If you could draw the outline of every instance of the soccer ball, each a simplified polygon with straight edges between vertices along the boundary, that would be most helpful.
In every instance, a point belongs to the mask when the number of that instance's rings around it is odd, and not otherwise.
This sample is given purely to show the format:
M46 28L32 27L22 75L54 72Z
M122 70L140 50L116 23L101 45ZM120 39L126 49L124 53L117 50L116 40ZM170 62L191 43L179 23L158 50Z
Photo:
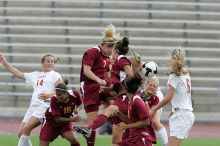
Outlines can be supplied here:
M154 61L150 61L148 62L144 62L142 66L142 70L143 74L147 77L149 76L153 76L157 75L158 71L158 66Z

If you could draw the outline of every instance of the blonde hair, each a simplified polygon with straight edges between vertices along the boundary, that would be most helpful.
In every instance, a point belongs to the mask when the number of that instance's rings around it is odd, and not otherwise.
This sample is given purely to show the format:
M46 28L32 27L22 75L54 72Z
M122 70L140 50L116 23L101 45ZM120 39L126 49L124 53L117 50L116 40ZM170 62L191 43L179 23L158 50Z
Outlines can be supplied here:
M129 49L131 50L133 57L132 55L132 60L136 62L135 63L141 64L142 61L140 55L134 52L134 51L130 46Z
M152 82L156 83L157 88L159 85L159 79L155 76L151 76L147 78L146 77L145 85L147 85L150 81L154 81Z
M186 70L184 68L184 58L185 54L183 50L181 49L183 48L179 48L174 50L173 49L171 56L170 62L169 63L171 68L169 69L171 69L169 74L172 74L173 73L177 75L178 76L183 75L181 74L186 74Z
M120 36L120 34L116 32L115 26L111 24L107 26L104 32L102 32L103 36L102 40L102 44L105 43L114 43L115 44L116 43Z

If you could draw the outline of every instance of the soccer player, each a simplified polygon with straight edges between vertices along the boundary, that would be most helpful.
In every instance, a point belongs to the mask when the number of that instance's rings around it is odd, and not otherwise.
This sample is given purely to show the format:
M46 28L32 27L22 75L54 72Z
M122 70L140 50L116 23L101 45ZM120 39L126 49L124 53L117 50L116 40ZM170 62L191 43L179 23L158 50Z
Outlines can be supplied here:
M131 77L127 77L124 82L125 86L126 96L127 96L129 100L128 107L128 111L127 118L126 116L119 112L115 113L122 119L125 119L118 126L119 129L125 130L129 129L129 137L123 140L116 145L121 146L152 146L153 143L156 143L156 137L153 128L151 124L151 120L150 115L148 109L145 105L145 104L141 98L137 93L137 91L142 83L142 79L140 75L139 74L135 74L135 75Z
M168 146L180 146L182 142L183 139L187 138L187 137L192 126L194 122L194 117L191 98L191 81L190 76L185 67L184 66L184 51L181 49L176 49L172 51L172 52L170 60L170 75L167 84L168 88L167 90L167 94L162 101L151 109L151 116L155 115L156 111L170 102L171 102L172 106L172 110L173 114L170 116L169 121L170 132L168 140Z
M100 113L99 118L97 118L92 124L87 127L83 127L75 126L75 129L80 133L86 138L88 138L91 134L91 130L93 130L97 128L102 125L105 121L107 116L108 117L113 116L117 116L119 117L121 121L116 126L117 129L121 131L125 131L123 130L129 131L129 135L125 135L128 137L123 137L122 142L120 141L116 144L117 143L113 144L116 146L120 145L129 146L141 146L144 144L150 144L147 146L152 146L152 143L155 143L156 139L155 134L151 125L150 117L148 109L145 105L143 101L138 94L137 90L138 90L139 86L141 85L142 79L140 75L133 75L135 76L126 77L125 81L124 79L125 91L126 95L123 96L128 99L128 105L127 112L125 115L121 112L119 110L118 106L112 105L109 106L107 111L106 108L101 115ZM133 104L134 99L135 100L135 104ZM135 115L135 114L139 114L140 115ZM121 122L124 121L125 123Z
M94 123L100 123L96 126L100 126L104 124L110 116L109 117L108 113L112 113L112 109L116 108L117 107L121 113L122 112L123 114L127 114L127 111L128 99L123 95L125 91L124 92L124 87L123 82L126 76L132 76L133 74L133 72L131 66L130 60L125 56L128 52L130 48L129 47L129 39L126 37L123 38L116 43L114 48L113 50L112 57L114 61L114 63L112 65L112 69L110 79L111 84L116 85L116 84L120 84L120 92L113 101L113 105L108 106L105 110L104 108L104 113L97 116L94 121L89 124L90 125ZM112 140L113 144L115 144L122 140L122 136L124 132L123 130L118 130L116 127L117 124L121 122L121 121L117 116L113 116L115 117L112 117L113 121L113 135ZM80 130L79 132L77 127L75 128L80 134ZM107 115L107 116L104 114L105 112Z
M106 77L108 73L107 71L109 71L108 63L110 59L109 57L112 53L113 48L119 37L119 35L116 31L114 26L112 25L108 25L106 29L103 33L103 37L100 45L96 47L90 48L84 53L82 60L82 64L80 78L80 87L83 98L84 108L88 118L88 124L91 124L98 114L99 107L101 99L100 98L100 90L107 85L106 81ZM87 145L90 146L94 146L96 132L94 130L91 137L87 140Z
M156 112L156 113L152 118L152 124L156 134L157 140L158 138L163 146L167 146L168 140L167 132L165 127L164 126L160 121L160 120L162 109L161 109ZM139 73L142 71L140 70L145 70L145 68L142 68L143 64L143 63L139 54L135 54L131 59L132 66L134 73ZM159 101L161 101L163 98L163 93L162 93L160 88L159 85L156 92L156 96L159 97ZM150 80L147 78L152 78L152 76L155 76L156 78L156 74L152 74L147 73L146 75L145 73L145 80ZM152 70L152 68L157 68L154 66L153 65L151 69L150 65L148 68L150 70ZM146 93L147 84L145 84L145 91ZM155 71L150 71L153 72ZM147 83L146 81L145 83Z
M129 59L126 55L127 54L129 50L133 50L129 47L129 39L126 37L122 38L124 39L118 41L115 46L113 50L112 59L113 57L114 62L112 65L112 69L111 73L110 82L113 84L120 83L121 85L121 90L125 89L124 88L124 84L123 82L126 76L131 76L133 75L133 71L131 65L131 63ZM127 114L128 102L128 97L127 99L123 93L122 93L124 91L120 91L122 92L112 101L114 106L108 108L110 112L112 111L112 107L117 106L119 111L126 115ZM117 129L116 125L120 123L122 121L116 116L112 116L113 125L112 142L114 144L115 144L121 141L123 137L124 131L122 130Z
M78 116L73 116L73 112L78 113L76 109L76 108L80 106L82 102L80 95L76 90L68 90L66 85L64 83L60 83L55 87L56 95L52 97L51 98L50 107L46 110L45 117L40 133L40 146L47 146L60 135L71 143L71 146L80 146L79 142L77 141L73 132L72 133L73 128L71 127L73 127L71 122L79 122L81 118Z
M7 61L3 55L4 54L0 54L0 63L9 71L15 76L18 78L26 80L26 82L31 84L32 85L34 90L33 91L32 97L29 108L28 109L21 123L18 131L18 135L20 138L18 144L18 146L30 146L32 145L29 137L32 130L33 129L41 124L41 120L43 119L46 109L49 107L50 103L50 97L55 94L55 85L57 85L62 82L61 75L57 72L54 71L54 66L57 61L53 55L48 54L42 57L41 62L43 70L42 72L36 71L28 73L25 73L19 70L13 66L8 62Z
M146 106L149 106L149 110L154 106L158 104L161 99L158 95L163 97L163 95L161 91L159 90L161 94L158 94L159 81L156 76L152 76L147 78L144 87L144 91L142 91L141 96L141 97L144 101L146 104ZM166 146L168 142L168 139L166 130L164 126L160 122L160 120L161 110L157 110L155 114L152 118L152 125L155 131L156 135L157 138L160 139L161 142L163 146Z

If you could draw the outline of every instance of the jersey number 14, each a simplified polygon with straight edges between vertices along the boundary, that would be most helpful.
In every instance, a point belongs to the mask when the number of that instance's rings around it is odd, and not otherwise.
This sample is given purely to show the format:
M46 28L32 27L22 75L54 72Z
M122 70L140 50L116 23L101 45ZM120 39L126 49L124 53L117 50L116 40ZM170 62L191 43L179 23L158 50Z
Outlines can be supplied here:
M37 86L43 86L43 79L41 79L37 81Z

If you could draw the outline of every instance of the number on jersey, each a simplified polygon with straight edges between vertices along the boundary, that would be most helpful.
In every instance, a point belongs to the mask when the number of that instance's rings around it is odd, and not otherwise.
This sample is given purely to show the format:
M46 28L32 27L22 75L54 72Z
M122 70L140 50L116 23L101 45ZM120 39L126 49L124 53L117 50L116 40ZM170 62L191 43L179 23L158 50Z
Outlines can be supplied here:
M191 90L190 81L187 77L186 81L187 87L187 93L189 93L190 95Z
M37 86L43 86L43 79L41 79L37 81Z

